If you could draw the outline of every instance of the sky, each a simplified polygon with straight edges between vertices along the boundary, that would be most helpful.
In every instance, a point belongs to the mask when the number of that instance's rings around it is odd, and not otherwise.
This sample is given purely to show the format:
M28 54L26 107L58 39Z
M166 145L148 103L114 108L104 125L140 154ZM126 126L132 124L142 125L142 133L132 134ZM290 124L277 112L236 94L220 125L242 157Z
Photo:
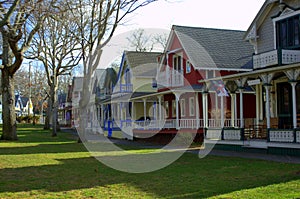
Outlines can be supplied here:
M251 23L262 6L265 0L159 0L137 10L123 21L124 24L118 27L112 40L104 49L98 68L106 68L116 60L120 60L123 50L133 50L128 47L128 39L136 29L144 29L147 35L160 35L164 34L168 37L172 25L177 25L198 27L213 28L239 30L247 30ZM153 51L162 51L161 49Z
M158 28L169 29L173 25L179 25L200 27L215 28L242 30L247 30L256 15L263 4L265 0L159 0L157 1L137 10L135 14L128 18L127 25L124 27L120 27L119 30L121 32L138 28Z

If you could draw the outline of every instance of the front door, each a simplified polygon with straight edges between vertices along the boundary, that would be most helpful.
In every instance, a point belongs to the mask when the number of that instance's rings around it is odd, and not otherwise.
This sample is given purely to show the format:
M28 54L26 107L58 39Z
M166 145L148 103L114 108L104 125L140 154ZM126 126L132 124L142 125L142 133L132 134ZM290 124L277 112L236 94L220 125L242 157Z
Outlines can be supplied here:
M290 84L286 82L282 83L277 84L277 90L278 108L279 128L283 128L284 129L288 128L292 128L292 115L293 117L292 110L292 89Z

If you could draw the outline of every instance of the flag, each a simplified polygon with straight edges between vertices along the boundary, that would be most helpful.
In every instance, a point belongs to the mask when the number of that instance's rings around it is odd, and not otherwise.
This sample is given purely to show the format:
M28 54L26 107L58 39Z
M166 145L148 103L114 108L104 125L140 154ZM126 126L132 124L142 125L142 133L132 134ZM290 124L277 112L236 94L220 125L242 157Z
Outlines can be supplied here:
M225 83L221 80L213 80L212 83L212 87L215 92L216 90L217 95L220 96L227 96L225 97L229 96L224 84Z

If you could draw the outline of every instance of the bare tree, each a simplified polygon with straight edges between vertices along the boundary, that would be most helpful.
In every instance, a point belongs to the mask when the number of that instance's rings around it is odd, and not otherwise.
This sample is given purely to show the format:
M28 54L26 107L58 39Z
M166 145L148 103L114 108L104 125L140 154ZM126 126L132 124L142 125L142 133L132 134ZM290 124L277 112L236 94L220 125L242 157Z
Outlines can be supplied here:
M154 44L158 45L163 49L165 49L166 45L167 45L168 35L165 33L161 34L157 34L153 36L152 40Z
M57 119L58 103L57 92L59 84L59 77L64 76L69 76L73 68L77 66L81 58L81 54L79 42L78 38L70 34L75 31L76 25L74 22L74 17L68 10L62 2L58 11L53 15L46 17L45 21L38 32L38 36L33 40L32 51L33 58L35 58L42 62L46 71L47 81L50 88L50 101L49 103L51 108L52 118L52 136L57 136ZM45 126L46 130L49 127ZM33 55L37 55L36 57Z
M86 111L90 98L90 90L89 86L91 77L99 62L102 53L102 49L112 38L118 25L122 22L127 15L135 11L139 8L158 0L104 0L100 1L92 0L75 0L70 6L70 10L72 10L74 17L77 17L76 24L77 22L77 29L76 36L80 39L83 67L83 82L82 97L79 103L81 116L80 117L80 124L81 132L85 130L84 126L86 123Z
M146 35L144 29L137 29L137 30L133 32L133 34L129 37L127 37L128 42L129 40L130 47L136 48L135 49L135 51L140 52L150 52L153 50L154 44L151 39L151 35Z
M3 131L1 139L10 140L17 140L15 107L14 78L16 72L20 67L24 58L24 54L29 47L32 40L35 34L38 30L43 21L46 11L49 7L49 3L46 7L46 3L40 0L15 0L13 1L0 1L0 30L2 42L0 58L2 61L1 69L2 75L1 81L2 81L1 87L2 91L3 113ZM33 21L33 16L37 17L34 23Z
M41 106L43 102L46 95L48 89L48 85L46 81L44 80L47 78L45 72L39 67L34 67L30 72L25 68L21 68L16 72L15 77L15 79L16 91L25 97L33 96L35 97L31 98L34 109L34 112L39 112L39 114L42 110ZM30 83L29 81L29 76L30 74L31 79Z
M133 34L128 37L127 37L130 47L134 48L135 51L140 52L150 52L154 50L155 48L159 48L164 49L166 45L167 41L167 35L165 34L154 34L156 35L147 34L144 29L137 29L137 30L133 32Z

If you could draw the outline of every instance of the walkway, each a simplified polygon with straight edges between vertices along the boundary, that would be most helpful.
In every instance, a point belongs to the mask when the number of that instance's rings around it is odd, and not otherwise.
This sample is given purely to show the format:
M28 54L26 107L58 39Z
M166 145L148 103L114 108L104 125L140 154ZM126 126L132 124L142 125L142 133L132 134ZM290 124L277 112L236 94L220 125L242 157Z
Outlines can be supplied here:
M251 159L255 159L271 161L277 162L286 163L300 164L300 157L291 156L283 155L276 155L260 153L239 152L233 151L217 150L213 149L209 154L209 155L218 156L231 157L235 157ZM110 141L116 144L123 145L128 145L146 148L162 148L163 146L152 143L148 143L136 141L130 141L122 139L110 139ZM75 129L69 128L61 128L62 132L70 133L77 136L77 133ZM91 140L102 140L98 138L102 135L93 134L89 134L89 138L91 138ZM199 149L194 149L186 151L192 153L197 154L199 153ZM93 139L93 137L97 137L97 139Z

